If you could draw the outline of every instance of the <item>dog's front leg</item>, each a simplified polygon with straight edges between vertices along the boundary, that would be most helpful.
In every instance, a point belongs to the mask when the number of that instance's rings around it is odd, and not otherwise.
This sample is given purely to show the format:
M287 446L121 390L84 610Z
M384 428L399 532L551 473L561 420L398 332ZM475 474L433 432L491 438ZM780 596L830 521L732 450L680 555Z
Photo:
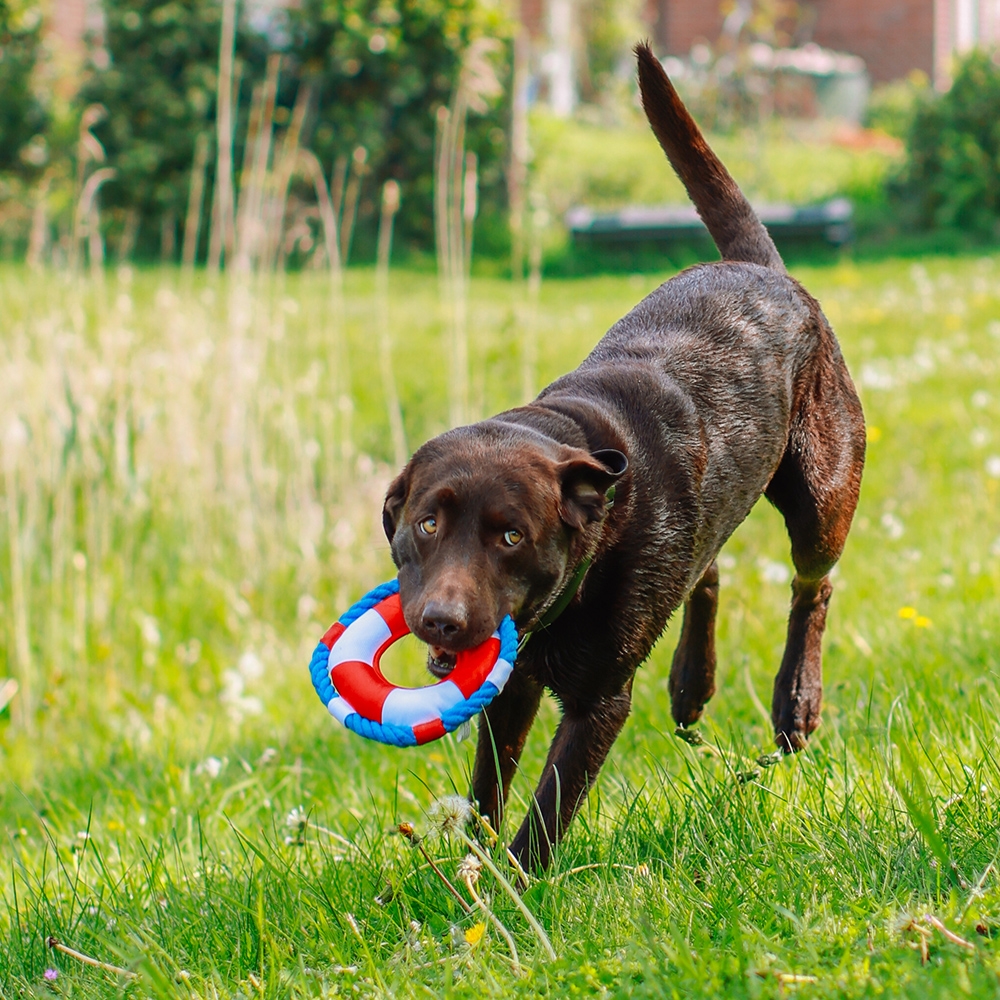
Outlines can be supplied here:
M511 850L525 868L546 867L552 851L568 827L604 762L630 711L632 682L631 678L618 694L595 703L583 711L566 711L555 735L535 796L535 801L511 845Z
M520 667L514 670L504 689L485 710L479 721L477 750L473 775L473 796L483 814L499 829L509 787L525 744L526 738L537 712L543 688Z

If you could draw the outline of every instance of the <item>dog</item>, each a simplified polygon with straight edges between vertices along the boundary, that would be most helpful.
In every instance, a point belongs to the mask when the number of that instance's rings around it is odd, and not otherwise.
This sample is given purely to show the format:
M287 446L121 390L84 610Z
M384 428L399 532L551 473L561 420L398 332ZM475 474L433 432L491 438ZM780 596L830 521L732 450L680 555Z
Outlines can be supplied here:
M829 574L841 554L857 503L866 448L863 411L833 332L815 299L788 275L772 240L731 176L707 144L647 43L635 47L643 108L653 131L713 238L723 260L691 267L660 286L610 329L578 369L549 385L532 403L445 433L422 445L388 489L382 519L398 571L403 614L410 630L429 645L429 669L446 677L458 651L481 644L509 613L523 642L512 677L480 719L471 795L496 826L544 688L551 690L563 710L530 811L509 847L525 867L544 867L594 781L630 711L633 677L676 609L683 605L683 622L669 680L673 719L683 728L696 723L715 688L714 626L718 597L717 552L763 494L785 517L795 569L785 651L774 684L772 715L777 746L787 754L803 748L820 720L821 644L832 589Z

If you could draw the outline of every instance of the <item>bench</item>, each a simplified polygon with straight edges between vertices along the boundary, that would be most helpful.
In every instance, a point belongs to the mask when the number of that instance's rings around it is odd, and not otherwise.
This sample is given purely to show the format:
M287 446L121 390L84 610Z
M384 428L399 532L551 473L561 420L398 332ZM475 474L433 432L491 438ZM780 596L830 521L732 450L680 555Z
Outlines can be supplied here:
M575 243L604 243L650 241L680 241L708 237L705 227L693 206L665 206L661 207L632 207L613 212L600 212L584 207L571 208L564 218ZM777 243L793 240L821 239L835 248L846 243L852 238L852 204L847 198L836 198L821 204L804 206L782 204L753 206L758 215Z

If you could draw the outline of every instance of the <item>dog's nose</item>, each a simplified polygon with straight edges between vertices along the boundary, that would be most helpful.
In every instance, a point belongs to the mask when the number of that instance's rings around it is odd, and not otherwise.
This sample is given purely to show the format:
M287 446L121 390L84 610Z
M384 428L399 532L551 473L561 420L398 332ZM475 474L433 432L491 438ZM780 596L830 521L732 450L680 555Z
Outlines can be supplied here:
M436 601L430 601L425 605L422 617L422 625L427 632L443 641L455 638L460 633L466 629L468 623L465 608L460 604L447 604Z

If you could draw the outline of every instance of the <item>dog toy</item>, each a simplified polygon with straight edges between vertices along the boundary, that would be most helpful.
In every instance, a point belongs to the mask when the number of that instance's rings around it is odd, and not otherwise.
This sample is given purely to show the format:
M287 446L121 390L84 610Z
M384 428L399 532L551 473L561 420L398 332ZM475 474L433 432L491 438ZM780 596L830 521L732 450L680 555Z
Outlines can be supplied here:
M459 652L455 668L444 680L418 688L402 688L387 681L380 671L380 659L388 648L409 633L401 610L398 580L392 580L370 591L334 623L318 643L309 666L315 690L328 711L353 733L393 746L414 746L433 741L458 728L487 706L502 691L512 671L517 649L517 631L512 619L507 615L492 636L476 648Z

